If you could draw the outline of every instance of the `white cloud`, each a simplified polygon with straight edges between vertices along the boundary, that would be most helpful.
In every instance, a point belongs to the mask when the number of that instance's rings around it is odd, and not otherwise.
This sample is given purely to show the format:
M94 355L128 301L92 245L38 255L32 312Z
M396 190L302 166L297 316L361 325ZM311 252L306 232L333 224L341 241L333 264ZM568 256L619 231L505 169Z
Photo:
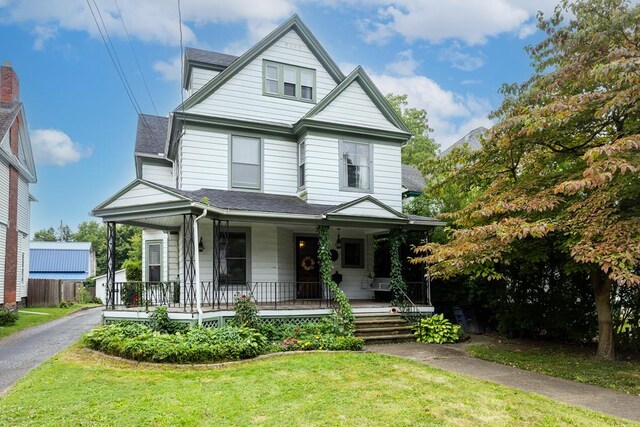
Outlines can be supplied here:
M439 59L450 63L453 68L456 68L467 72L475 70L482 67L485 63L484 58L480 55L473 55L462 50L462 48L458 42L453 42L451 46L445 48L440 51Z
M386 71L399 76L409 76L414 74L420 63L413 58L413 52L410 50L400 52L397 56L397 60L393 62L386 65Z
M36 25L30 33L35 37L33 46L34 50L43 50L46 42L55 37L57 32L56 28L48 26L42 25Z
M153 65L153 69L159 73L164 80L171 81L180 81L182 76L181 77L181 73L182 65L181 56L178 56L168 61L156 61Z
M38 129L29 131L35 160L39 164L49 164L59 166L64 166L68 164L78 162L81 158L90 156L92 153L92 149L75 142L64 132L56 129Z

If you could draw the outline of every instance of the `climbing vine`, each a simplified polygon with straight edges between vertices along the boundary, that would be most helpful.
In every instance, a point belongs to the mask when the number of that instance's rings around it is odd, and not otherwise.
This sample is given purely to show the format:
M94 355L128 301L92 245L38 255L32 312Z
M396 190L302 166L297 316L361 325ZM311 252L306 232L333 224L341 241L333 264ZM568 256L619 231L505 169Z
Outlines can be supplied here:
M392 291L394 305L397 305L405 299L400 291L406 293L407 287L402 276L402 265L400 255L400 251L401 245L404 240L405 235L403 231L398 229L393 229L389 235L389 245L391 266L390 277L390 287Z
M354 318L351 306L345 294L332 279L331 243L329 237L329 227L320 225L317 230L319 240L318 253L318 257L320 265L320 276L321 282L327 285L333 294L333 298L337 305L335 312L335 316L338 323L347 333L352 334L355 328L354 322Z

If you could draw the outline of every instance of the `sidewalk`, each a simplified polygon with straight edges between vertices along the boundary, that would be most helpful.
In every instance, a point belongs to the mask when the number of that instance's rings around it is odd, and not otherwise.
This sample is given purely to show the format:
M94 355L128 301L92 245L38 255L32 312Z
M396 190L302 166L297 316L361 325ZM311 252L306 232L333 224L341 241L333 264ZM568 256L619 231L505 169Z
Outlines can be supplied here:
M526 391L540 394L561 402L582 407L607 414L640 422L640 397L630 395L599 387L544 375L474 358L466 353L465 344L433 345L414 343L366 346L365 350L378 353L406 358L448 371L466 375ZM479 343L476 339L473 343Z

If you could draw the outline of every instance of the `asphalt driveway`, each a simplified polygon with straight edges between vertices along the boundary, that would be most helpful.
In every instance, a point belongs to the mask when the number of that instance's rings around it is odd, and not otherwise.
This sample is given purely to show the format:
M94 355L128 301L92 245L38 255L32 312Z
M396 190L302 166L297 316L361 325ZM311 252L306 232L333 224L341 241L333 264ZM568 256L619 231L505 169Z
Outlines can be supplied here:
M31 370L50 358L79 339L83 333L98 325L101 321L102 311L101 307L78 311L68 316L24 330L0 340L0 394L6 392L12 384Z

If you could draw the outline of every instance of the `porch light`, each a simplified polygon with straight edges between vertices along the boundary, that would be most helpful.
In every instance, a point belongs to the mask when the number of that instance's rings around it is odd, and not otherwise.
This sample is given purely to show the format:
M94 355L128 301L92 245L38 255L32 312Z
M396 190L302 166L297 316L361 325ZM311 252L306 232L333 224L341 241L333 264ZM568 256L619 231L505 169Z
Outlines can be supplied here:
M336 242L336 249L341 249L341 241L340 234L340 230L338 227L338 236Z
M204 238L200 237L198 247L199 252L203 252L205 248L204 249L203 239Z

